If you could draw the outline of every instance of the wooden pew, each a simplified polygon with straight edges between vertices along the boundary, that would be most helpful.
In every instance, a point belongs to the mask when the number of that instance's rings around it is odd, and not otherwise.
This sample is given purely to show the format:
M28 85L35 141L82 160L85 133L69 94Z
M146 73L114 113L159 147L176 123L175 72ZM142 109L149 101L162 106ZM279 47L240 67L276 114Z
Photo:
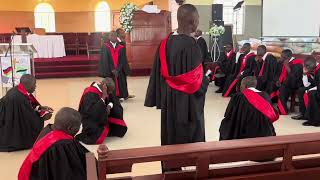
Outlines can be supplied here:
M98 176L95 172L95 168L87 169L88 176L88 180L106 180L106 175L130 172L133 164L149 162L163 161L166 168L177 168L191 166L196 166L195 170L167 172L167 173L135 177L127 177L113 178L119 180L135 179L140 180L154 180L171 179L178 180L182 179L186 180L191 179L207 179L218 180L222 179L231 180L312 180L320 179L320 156L316 157L314 154L320 153L320 133L312 133L308 134L304 134L270 137L214 142L186 144L157 147L140 148L123 150L108 150L104 144L98 147ZM244 161L249 160L253 162L239 165L209 168L209 164L217 164ZM87 157L92 159L87 159L87 163L94 164L94 155L89 153ZM302 155L313 155L314 156L296 157ZM269 161L276 158L278 158L274 161Z

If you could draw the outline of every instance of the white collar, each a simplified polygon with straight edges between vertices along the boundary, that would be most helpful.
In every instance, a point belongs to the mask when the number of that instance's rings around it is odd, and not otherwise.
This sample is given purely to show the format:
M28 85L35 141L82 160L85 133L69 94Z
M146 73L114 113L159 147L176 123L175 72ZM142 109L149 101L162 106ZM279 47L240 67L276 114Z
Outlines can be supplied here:
M96 88L101 92L102 92L102 91L97 83L95 82L92 86Z
M174 35L178 35L180 34L176 31L175 31L171 34Z
M118 42L122 42L120 38L118 36L117 38Z
M289 61L290 62L294 60L295 58L296 57L292 57Z
M253 87L249 87L251 88L246 88L253 91L257 93L260 92L262 92Z
M266 58L269 54L267 51L264 56L261 58L265 61Z
M109 42L112 44L113 48L115 48L117 44L117 42L113 43L112 41Z
M202 36L200 36L196 38L196 40L200 39Z

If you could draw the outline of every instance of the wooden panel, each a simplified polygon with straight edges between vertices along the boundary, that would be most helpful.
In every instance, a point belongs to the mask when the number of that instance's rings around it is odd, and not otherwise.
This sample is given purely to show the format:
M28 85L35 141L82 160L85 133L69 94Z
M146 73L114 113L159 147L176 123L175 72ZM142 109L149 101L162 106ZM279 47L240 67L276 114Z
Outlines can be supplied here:
M121 27L120 20L120 11L112 11L112 18L111 23L113 31L114 30L116 30L116 29Z
M154 61L155 54L162 39L164 39L171 31L171 16L170 12L166 11L162 11L158 14L153 14L145 13L141 11L137 11L134 15L133 20L133 29L130 35L127 39L127 50L128 48L127 54L130 65L132 69L151 69L152 65Z

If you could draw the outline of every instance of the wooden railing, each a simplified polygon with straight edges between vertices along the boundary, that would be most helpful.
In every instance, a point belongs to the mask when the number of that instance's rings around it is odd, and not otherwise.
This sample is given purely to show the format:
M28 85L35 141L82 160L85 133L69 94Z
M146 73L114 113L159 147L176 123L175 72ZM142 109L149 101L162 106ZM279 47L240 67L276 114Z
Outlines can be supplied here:
M87 159L88 167L87 172L89 180L107 180L106 175L121 173L131 172L133 164L160 161L162 161L166 168L178 168L191 166L195 166L195 170L181 171L175 171L159 174L135 177L121 177L116 179L175 179L217 179L240 180L300 180L302 179L307 180L320 179L320 157L315 156L314 154L320 153L320 133L313 133L309 134L305 134L257 138L216 142L199 143L175 145L121 150L108 150L104 144L98 147L98 176L95 167L95 159L92 153L87 154ZM232 165L221 167L209 168L209 164L216 164L236 162L249 161L251 162L236 166ZM305 157L294 157L301 155L313 155Z

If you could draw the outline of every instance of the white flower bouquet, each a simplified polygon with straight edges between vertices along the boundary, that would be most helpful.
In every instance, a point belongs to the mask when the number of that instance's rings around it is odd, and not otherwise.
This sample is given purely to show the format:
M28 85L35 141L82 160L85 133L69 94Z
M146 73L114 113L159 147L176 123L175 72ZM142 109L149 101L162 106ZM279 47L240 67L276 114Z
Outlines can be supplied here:
M225 32L225 28L222 26L218 26L215 24L213 24L213 25L209 30L208 34L213 37L218 37L224 34Z
M137 10L137 6L132 3L127 3L121 8L120 13L120 23L125 32L127 33L131 32L132 28L133 28L132 24L133 12Z

